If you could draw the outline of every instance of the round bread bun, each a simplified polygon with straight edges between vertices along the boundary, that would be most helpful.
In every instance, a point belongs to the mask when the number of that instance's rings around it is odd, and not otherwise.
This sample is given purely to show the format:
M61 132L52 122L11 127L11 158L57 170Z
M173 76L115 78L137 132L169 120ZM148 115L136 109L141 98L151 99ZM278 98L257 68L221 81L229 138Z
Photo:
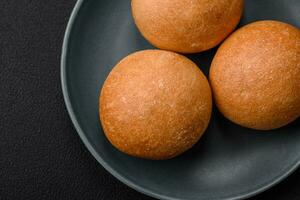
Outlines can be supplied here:
M99 102L101 123L107 138L116 148L123 152L133 156L155 160L171 158L182 153L192 147L200 138L208 125L211 114L212 104L211 90L208 81L204 75L194 63L185 57L175 53L161 50L146 50L134 53L126 57L117 64L110 73L105 82L102 89Z
M259 21L245 26L234 33L220 46L213 60L210 70L210 81L215 101L217 106L224 116L230 120L242 126L254 129L263 130L275 129L283 126L293 121L300 116L300 32L297 28L285 23L274 21Z
M228 36L236 27L242 15L244 0L132 0L131 3L133 17L138 28L144 37L152 44L158 48L183 53L193 53L205 51L216 46Z

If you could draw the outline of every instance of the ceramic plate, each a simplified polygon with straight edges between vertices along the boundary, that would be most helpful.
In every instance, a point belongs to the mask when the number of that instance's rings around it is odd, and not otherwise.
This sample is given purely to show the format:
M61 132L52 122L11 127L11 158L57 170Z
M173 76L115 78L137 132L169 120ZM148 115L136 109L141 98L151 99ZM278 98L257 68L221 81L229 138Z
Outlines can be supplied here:
M105 137L98 118L98 95L103 83L113 66L126 55L138 50L153 48L140 34L136 28L132 19L129 0L79 0L76 5L67 28L63 48L61 71L62 86L67 109L80 137L89 150L102 166L122 182L143 193L160 199L177 200L225 200L242 199L253 195L265 190L283 179L298 167L300 163L300 120L278 130L265 132L243 128L228 121L214 108L211 122L204 136L192 149L180 156L170 160L162 161L153 161L134 158L121 153L111 145ZM300 0L246 0L244 14L239 26L258 20L268 19L279 20L300 27ZM211 61L216 49L204 53L189 55L207 75Z

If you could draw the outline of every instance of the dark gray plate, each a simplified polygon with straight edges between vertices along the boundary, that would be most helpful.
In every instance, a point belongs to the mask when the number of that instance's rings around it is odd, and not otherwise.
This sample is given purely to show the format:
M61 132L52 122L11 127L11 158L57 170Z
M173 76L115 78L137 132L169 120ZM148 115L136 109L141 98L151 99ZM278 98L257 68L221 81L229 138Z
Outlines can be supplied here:
M153 48L150 44L141 37L134 24L131 16L129 0L79 0L72 15L66 32L62 57L62 85L66 104L72 120L82 140L94 157L111 173L121 181L139 191L154 197L162 199L210 200L221 199L242 199L258 193L277 183L297 168L300 163L300 119L290 125L275 131L263 132L246 129L231 123L222 116L215 109L210 125L203 138L191 150L176 158L165 161L152 161L139 159L127 156L112 147L105 137L98 120L98 94L105 78L116 63L125 56L137 50ZM263 19L274 19L283 21L300 27L300 0L247 0L241 24ZM212 57L216 49L202 53L190 56L200 67L207 74Z

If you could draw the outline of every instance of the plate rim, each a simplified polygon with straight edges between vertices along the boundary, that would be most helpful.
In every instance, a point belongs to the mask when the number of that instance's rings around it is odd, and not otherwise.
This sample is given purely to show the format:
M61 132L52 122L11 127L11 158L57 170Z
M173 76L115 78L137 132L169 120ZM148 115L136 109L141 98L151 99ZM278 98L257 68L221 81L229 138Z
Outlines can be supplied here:
M111 174L120 181L131 188L135 190L151 197L160 199L169 200L187 200L185 199L176 198L157 193L139 185L135 183L118 172L109 165L97 152L88 140L77 119L70 101L69 92L67 85L66 73L68 49L70 36L72 32L74 23L85 0L77 0L77 1L73 9L67 24L63 40L62 51L61 55L60 70L61 86L63 94L64 101L67 109L68 115L70 116L72 123L75 128L77 133L85 146L97 161ZM267 184L252 191L243 193L232 197L220 197L220 200L239 200L251 197L263 192L277 184L294 172L300 165L300 160L295 163L292 167L282 174L276 177L271 181Z

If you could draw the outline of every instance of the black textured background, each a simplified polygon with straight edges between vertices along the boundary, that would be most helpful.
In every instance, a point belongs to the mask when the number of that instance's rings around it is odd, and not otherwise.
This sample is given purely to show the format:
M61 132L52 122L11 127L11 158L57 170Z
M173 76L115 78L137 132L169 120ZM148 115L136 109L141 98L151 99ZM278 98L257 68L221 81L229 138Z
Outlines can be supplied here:
M75 0L0 0L0 117L0 200L31 199L72 199L123 200L145 200L152 199L134 191L118 181L101 167L85 148L76 133L68 116L63 100L60 83L60 56L64 32L71 10L75 4ZM300 200L300 169L287 179L275 187L262 194L250 200Z

